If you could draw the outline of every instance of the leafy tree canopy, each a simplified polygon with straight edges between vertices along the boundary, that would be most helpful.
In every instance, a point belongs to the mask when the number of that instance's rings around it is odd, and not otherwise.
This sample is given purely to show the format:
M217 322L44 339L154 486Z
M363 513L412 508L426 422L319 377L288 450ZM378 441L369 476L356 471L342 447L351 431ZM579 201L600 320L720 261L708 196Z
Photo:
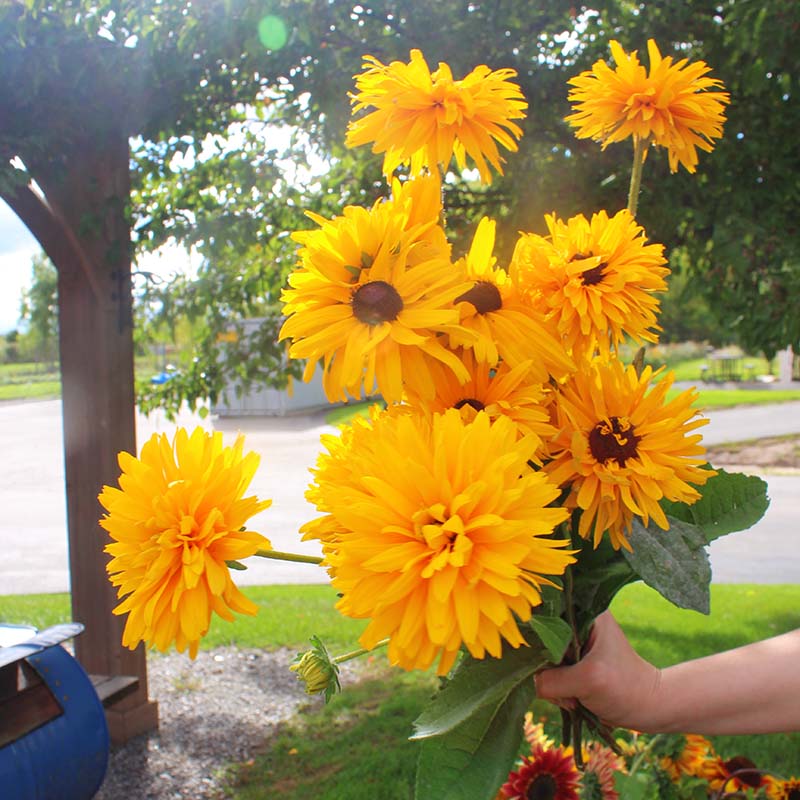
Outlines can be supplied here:
M625 145L600 146L575 139L562 120L568 112L566 80L608 54L610 39L643 52L648 38L655 38L664 54L706 60L733 95L724 139L702 159L697 175L669 174L665 154L654 151L648 160L639 215L651 238L680 253L696 292L704 292L720 325L745 346L771 352L790 343L800 350L800 323L793 310L800 287L797 222L798 168L797 36L800 12L793 0L690 2L606 0L582 6L560 0L537 3L383 0L349 3L320 0L285 0L259 4L238 0L60 0L24 0L0 10L0 59L9 78L0 91L0 110L16 110L0 133L1 181L20 172L4 165L16 155L29 167L58 153L52 141L84 131L101 138L108 126L121 126L133 144L132 238L138 248L154 248L171 239L196 247L204 259L198 276L164 287L148 286L144 318L157 323L181 313L204 321L206 336L198 346L198 360L170 390L169 402L217 394L229 369L241 377L280 384L287 369L275 341L278 291L294 259L288 231L305 227L304 210L334 215L347 203L369 204L382 192L378 160L366 150L347 152L342 144L349 111L347 92L366 52L384 60L407 59L411 47L421 48L430 64L446 60L459 76L479 62L515 69L530 106L519 153L508 155L507 175L487 189L462 182L448 187L448 221L458 249L464 249L477 217L486 212L499 219L501 261L509 255L517 230L543 230L543 215L554 210L562 216L624 206L631 153ZM258 344L218 340L243 314L265 317Z

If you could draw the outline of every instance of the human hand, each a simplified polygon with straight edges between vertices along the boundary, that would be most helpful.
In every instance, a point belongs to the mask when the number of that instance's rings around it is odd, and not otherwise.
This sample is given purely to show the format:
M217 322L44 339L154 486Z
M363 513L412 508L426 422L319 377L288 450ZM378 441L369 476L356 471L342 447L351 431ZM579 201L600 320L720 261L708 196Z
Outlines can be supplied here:
M562 707L573 708L578 701L607 724L647 731L653 726L658 709L657 696L661 675L659 670L635 652L611 613L606 611L596 619L581 660L575 665L542 670L535 677L537 694L540 698L554 702Z

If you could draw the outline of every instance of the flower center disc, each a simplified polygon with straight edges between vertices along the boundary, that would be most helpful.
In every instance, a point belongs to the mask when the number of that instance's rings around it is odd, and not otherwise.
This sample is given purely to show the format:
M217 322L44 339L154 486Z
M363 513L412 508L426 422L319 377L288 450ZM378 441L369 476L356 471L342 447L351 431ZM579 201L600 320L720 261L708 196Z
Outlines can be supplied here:
M581 273L580 277L583 284L588 286L595 285L601 282L604 276L605 268L608 266L606 262L602 262L596 266ZM579 252L573 255L570 259L570 263L579 260L584 260L592 256Z
M593 428L588 437L590 450L594 458L601 463L605 463L610 460L616 460L621 467L625 466L626 460L637 455L637 446L642 437L636 435L633 426L627 418L611 416L606 420L601 421Z
M396 289L390 284L384 281L372 281L361 286L352 294L351 303L354 316L360 321L369 325L375 325L395 320L404 306L402 299Z
M581 279L584 285L590 286L595 285L601 282L604 276L604 272L607 265L602 263L597 266L581 273Z
M469 406L476 411L480 411L485 409L485 405L480 401L476 399L472 398L465 398L458 401L454 406L455 409L460 409L465 406Z
M558 788L557 782L553 776L545 773L537 776L529 785L525 796L527 800L555 800Z
M466 301L471 303L479 313L484 314L502 309L502 299L498 288L492 283L488 281L478 281L471 289L456 298L455 303Z
M755 764L749 759L743 756L737 756L723 763L726 769L731 775L738 773L734 776L742 783L751 787L757 788L761 785L760 773L757 769Z

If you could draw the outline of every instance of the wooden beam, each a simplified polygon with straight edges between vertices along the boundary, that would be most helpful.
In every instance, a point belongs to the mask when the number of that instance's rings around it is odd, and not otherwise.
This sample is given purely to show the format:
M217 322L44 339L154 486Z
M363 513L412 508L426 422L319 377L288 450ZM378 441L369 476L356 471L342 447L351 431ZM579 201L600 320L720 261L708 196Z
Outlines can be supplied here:
M96 497L104 484L115 484L119 475L118 451L136 452L130 242L130 231L126 211L130 194L128 144L123 132L116 135L69 144L60 158L43 165L27 165L45 196L17 192L11 204L41 243L58 270L59 326L70 574L73 619L87 627L75 643L76 657L90 674L134 676L137 680L135 691L106 710L112 741L121 742L158 725L157 705L148 699L145 649L128 650L120 644L125 620L111 613L118 601L106 574L107 555L102 551L109 538L97 523L102 511Z

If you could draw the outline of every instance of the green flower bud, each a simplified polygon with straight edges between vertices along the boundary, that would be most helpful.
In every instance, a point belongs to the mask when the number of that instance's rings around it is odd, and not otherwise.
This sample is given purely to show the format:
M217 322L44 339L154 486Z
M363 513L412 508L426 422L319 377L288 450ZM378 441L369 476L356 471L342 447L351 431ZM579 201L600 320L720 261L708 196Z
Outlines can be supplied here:
M306 652L298 654L290 668L305 685L306 694L324 693L326 704L340 689L338 674L339 668L328 652L324 645L318 637L312 635L311 640L314 647Z

